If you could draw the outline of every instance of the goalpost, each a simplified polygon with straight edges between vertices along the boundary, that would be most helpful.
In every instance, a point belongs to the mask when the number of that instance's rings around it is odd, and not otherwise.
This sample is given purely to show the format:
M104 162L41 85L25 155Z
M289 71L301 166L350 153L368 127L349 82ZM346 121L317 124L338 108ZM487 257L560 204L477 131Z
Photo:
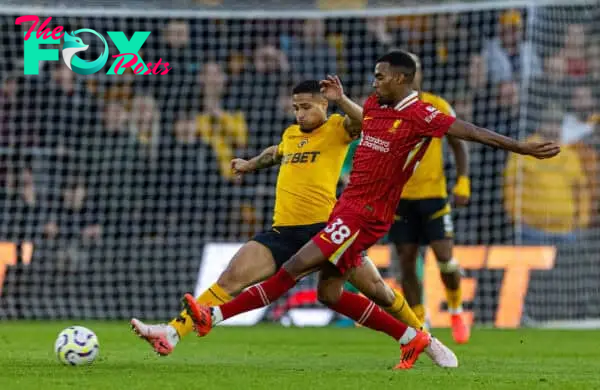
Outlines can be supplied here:
M279 140L282 129L293 121L289 99L290 87L299 80L338 73L352 98L361 100L370 93L371 68L377 56L396 46L420 54L424 69L424 89L446 98L461 117L513 137L530 137L551 117L559 121L561 135L578 168L571 161L549 173L532 212L532 189L527 186L530 165L519 159L507 175L508 154L476 145L470 146L473 195L468 208L454 211L457 252L468 278L466 306L478 324L502 325L498 314L510 300L523 300L522 313L515 314L520 324L535 326L595 324L600 315L600 249L598 171L594 170L600 154L600 9L599 2L580 0L446 2L434 5L330 11L289 9L204 11L81 7L69 8L0 6L3 21L0 66L2 85L0 165L3 219L0 228L0 318L170 318L178 309L180 295L198 288L204 272L216 273L229 260L217 257L270 225L276 169L249 176L241 186L232 179L227 162L234 156L248 157ZM50 29L62 25L68 32L89 27L108 39L110 54L105 69L86 77L71 72L61 60L40 62L40 75L24 75L23 28L13 23L21 15L51 16ZM147 62L168 61L172 69L167 75L106 75L117 49L106 31L151 32L138 53ZM552 217L556 208L543 204L549 193L563 190L562 179L580 174L577 221L559 235L532 228L529 213ZM81 35L90 48L78 54L83 59L97 59L103 47L93 35ZM538 239L537 245L555 247L555 252L528 252L519 248ZM551 253L552 260L543 258L525 273L522 264L536 263L526 256L545 256ZM504 294L504 289L527 285L524 296ZM455 176L449 152L445 151L449 186ZM508 53L502 40L520 42L516 53ZM392 269L382 268L386 277L393 278ZM314 281L309 280L297 288L310 288ZM507 274L521 275L507 284ZM502 260L491 260L503 248ZM45 49L61 49L59 45L43 45ZM560 204L570 204L571 193Z

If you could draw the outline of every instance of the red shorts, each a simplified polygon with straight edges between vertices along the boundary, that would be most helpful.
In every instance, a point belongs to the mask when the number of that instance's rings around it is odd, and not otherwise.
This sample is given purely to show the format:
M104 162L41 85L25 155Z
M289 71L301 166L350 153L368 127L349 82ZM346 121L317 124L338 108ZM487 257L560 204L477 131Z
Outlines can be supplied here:
M369 219L355 211L346 207L340 205L335 207L329 219L327 226L316 235L312 237L312 241L319 247L325 257L338 268L342 274L350 269L358 267L362 264L362 253L375 244L386 235L392 224Z

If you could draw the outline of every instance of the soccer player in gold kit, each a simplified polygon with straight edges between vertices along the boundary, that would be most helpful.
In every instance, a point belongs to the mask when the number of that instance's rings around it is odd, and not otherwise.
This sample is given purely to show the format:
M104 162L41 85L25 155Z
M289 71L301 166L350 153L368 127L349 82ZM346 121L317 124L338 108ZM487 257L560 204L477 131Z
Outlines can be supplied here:
M462 314L462 301L460 284L461 274L459 263L453 257L453 239L454 235L450 204L448 198L443 160L442 139L434 138L415 171L403 190L393 225L388 236L390 240L396 247L400 263L402 276L400 282L406 299L421 322L425 322L425 313L422 284L417 275L417 259L420 245L429 245L437 258L442 280L445 286L449 313L451 314L452 334L456 343L466 343L470 336L470 329L465 323ZM456 166L458 179L453 191L455 206L464 206L468 203L470 195L468 152L465 142L447 134L446 139L453 152ZM442 97L421 91L422 69L418 56L413 55L417 65L413 88L419 92L421 100L430 104L446 115L455 116L453 109Z

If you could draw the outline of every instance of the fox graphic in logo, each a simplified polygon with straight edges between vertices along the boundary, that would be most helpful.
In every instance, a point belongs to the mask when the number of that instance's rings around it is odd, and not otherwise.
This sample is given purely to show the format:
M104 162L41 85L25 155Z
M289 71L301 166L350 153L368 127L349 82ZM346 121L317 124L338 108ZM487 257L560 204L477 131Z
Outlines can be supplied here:
M68 68L72 70L71 62L71 58L77 53L82 51L86 51L89 47L89 45L85 45L81 39L65 33L64 40L65 40L63 48L63 59Z
M81 29L69 34L65 32L64 36L63 59L66 65L74 72L85 75L92 74L101 69L107 62L109 50L108 45L104 37L93 30L89 29ZM91 33L99 37L103 42L105 46L105 49L100 57L93 61L88 61L82 60L76 56L76 53L86 51L90 46L84 44L81 38L76 37L74 36L81 32L86 32Z

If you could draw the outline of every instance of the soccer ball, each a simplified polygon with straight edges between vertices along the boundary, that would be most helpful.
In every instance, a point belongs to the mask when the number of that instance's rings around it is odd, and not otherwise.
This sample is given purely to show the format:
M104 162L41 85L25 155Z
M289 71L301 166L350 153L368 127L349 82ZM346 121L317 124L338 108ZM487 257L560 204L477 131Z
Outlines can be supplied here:
M55 345L55 352L59 361L66 365L72 365L74 366L91 364L97 357L99 353L99 344L98 339L94 332L82 326L71 326L61 331L56 340Z

